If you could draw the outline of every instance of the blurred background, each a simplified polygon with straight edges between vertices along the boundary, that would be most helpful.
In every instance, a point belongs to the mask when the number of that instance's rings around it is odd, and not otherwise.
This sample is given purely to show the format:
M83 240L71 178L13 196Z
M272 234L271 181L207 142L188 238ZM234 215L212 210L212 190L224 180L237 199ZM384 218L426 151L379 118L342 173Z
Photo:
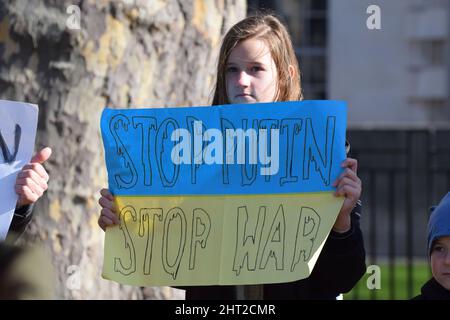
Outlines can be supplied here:
M97 225L99 190L107 184L99 126L100 114L104 107L159 107L205 105L210 104L220 40L230 27L248 14L262 10L271 10L287 25L294 43L300 66L305 99L337 99L349 102L348 139L351 145L351 155L359 160L359 175L363 182L363 209L361 221L367 253L367 265L377 265L381 272L381 288L368 289L369 272L344 299L408 299L418 294L421 286L430 276L426 248L426 226L429 210L450 188L450 0L280 0L276 1L236 0L77 0L0 0L0 99L23 101L38 104L40 109L36 148L50 145L54 152L46 166L51 178L48 192L37 204L33 223L22 238L21 243L42 243L55 270L55 299L183 299L183 291L165 287L140 288L120 285L101 278L104 234ZM374 14L380 18L374 24Z

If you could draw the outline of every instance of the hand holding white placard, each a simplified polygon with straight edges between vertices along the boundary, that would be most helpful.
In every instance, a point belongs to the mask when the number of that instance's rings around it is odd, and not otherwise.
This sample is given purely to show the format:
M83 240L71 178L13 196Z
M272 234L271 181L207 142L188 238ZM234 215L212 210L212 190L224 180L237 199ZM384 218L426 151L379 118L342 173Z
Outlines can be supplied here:
M26 103L0 100L0 240L5 239L12 219L18 198L18 195L15 190L15 186L17 175L24 165L30 161L34 147L37 127L38 113L38 109L37 105Z

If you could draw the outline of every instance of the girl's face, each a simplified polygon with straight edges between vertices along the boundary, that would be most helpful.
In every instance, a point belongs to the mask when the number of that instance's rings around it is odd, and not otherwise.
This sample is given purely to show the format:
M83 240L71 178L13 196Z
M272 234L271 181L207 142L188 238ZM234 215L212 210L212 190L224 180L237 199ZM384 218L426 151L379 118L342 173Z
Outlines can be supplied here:
M439 284L448 290L450 290L450 237L448 236L437 239L433 245L431 253L431 267L433 276Z
M253 103L262 102L274 102L277 89L277 70L267 45L261 40L254 38L250 38L239 43L231 52L225 68L226 76L225 75L228 101L231 104Z

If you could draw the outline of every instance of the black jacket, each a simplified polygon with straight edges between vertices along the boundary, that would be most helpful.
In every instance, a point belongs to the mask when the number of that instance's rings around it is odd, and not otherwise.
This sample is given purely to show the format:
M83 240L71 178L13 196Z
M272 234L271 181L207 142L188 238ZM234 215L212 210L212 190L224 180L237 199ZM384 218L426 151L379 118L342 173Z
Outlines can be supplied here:
M450 300L450 291L441 286L434 278L432 278L422 286L421 290L421 294L413 298L412 300Z
M263 299L275 299L294 300L300 299L307 300L316 299L320 300L331 299L335 299L339 294L349 292L364 274L366 269L365 260L365 252L362 234L359 224L359 220L361 209L359 201L351 215L351 228L348 232L341 234L331 231L331 232L318 259L312 273L308 278L293 282L277 284L266 284L263 288ZM232 300L236 299L236 286L196 286L194 287L186 287L186 300L215 299Z
M15 242L23 233L30 222L33 214L33 205L27 205L19 208L15 210L13 218L7 235L7 241Z

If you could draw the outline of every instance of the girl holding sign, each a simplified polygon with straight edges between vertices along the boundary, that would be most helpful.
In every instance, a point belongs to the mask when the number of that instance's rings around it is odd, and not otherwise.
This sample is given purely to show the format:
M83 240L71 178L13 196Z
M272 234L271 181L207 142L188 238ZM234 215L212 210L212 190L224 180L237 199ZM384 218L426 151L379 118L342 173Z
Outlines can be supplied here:
M213 105L273 102L302 100L299 69L292 43L286 29L278 19L271 15L258 15L244 19L231 28L225 36L220 53ZM359 226L361 182L357 175L357 163L355 159L347 158L342 164L344 171L333 185L336 189L335 195L345 197L343 205L310 277L296 282L264 285L264 299L334 299L340 294L349 291L363 275L365 271L365 254L361 230ZM236 286L196 286L186 288L186 299L237 299ZM114 211L113 195L106 189L102 189L99 202L102 208L98 223L103 230L108 226L120 223Z

